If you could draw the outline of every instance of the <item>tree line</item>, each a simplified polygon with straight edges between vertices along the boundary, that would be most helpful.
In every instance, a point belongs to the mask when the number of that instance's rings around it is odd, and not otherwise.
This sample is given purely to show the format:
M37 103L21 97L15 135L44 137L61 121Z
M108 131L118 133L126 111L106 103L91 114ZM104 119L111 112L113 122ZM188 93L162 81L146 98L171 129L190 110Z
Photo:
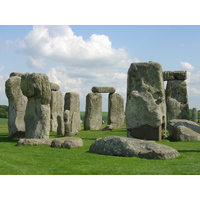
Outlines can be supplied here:
M0 105L0 118L8 118L8 106L4 105Z

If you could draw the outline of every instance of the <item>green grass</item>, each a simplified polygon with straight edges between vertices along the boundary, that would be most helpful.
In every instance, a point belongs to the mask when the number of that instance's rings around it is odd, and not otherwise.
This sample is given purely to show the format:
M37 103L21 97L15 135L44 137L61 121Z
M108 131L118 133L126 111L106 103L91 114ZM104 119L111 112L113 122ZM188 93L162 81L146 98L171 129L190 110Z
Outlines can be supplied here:
M171 142L167 140L162 141L158 143L170 146L176 149L180 152L181 156L175 159L167 160L151 160L134 157L123 157L100 155L88 152L90 146L94 141L96 139L100 137L105 137L111 135L122 136L126 137L126 129L124 125L121 130L114 130L109 132L81 130L77 136L83 139L85 145L81 148L75 149L64 149L52 148L48 146L44 146L40 145L36 146L16 146L18 139L11 139L7 137L8 133L7 126L7 119L0 119L0 174L3 175L9 174L30 175L84 175L84 174L91 175L104 175L102 174L111 175L158 175L200 175L200 142ZM55 132L51 132L50 137L52 138L57 137Z

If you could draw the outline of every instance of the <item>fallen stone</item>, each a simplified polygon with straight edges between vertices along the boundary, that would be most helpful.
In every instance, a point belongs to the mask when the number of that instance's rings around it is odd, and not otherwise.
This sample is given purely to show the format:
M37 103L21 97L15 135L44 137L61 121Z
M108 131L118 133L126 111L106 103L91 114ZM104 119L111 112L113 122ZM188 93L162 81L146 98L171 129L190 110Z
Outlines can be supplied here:
M93 88L92 86L92 92L95 93L114 93L115 92L115 88L113 87L98 87L94 86Z
M40 145L48 145L50 146L52 142L53 139L38 139L32 138L28 139L30 138L24 138L26 139L21 139L17 142L17 146L22 146L29 145L27 146Z
M81 147L83 146L83 142L81 138L69 137L63 137L54 139L53 140L51 144L51 147L60 148L66 148L68 149Z
M192 121L181 119L173 119L168 122L168 130L170 134L170 135L174 141L200 141L200 126L196 123Z
M107 136L109 137L100 138L95 141L90 147L89 152L93 153L97 153L99 154L117 156L130 157L135 156L140 158L153 159L171 159L180 156L179 152L176 150L170 147L165 145L159 144L153 141L148 141L132 138L121 137L115 136Z
M163 71L163 79L164 81L175 80L186 80L187 78L187 72L185 71Z

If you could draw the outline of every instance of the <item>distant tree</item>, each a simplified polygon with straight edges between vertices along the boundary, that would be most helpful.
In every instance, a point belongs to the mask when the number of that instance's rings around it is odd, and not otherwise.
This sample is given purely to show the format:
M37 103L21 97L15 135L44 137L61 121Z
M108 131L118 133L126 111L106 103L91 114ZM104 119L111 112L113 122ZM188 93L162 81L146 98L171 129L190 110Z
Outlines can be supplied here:
M0 118L8 118L8 106L4 105L0 105Z

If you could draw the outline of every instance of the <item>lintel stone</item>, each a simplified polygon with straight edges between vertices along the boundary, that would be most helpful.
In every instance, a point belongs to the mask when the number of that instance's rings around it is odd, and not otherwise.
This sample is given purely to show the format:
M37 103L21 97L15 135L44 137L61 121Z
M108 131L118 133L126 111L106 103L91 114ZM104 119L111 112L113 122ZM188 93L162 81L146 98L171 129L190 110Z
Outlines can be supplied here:
M187 78L187 72L185 71L163 71L163 79L164 81L175 80L186 80Z
M96 86L92 87L92 92L95 93L115 93L115 88L113 87L99 87Z

